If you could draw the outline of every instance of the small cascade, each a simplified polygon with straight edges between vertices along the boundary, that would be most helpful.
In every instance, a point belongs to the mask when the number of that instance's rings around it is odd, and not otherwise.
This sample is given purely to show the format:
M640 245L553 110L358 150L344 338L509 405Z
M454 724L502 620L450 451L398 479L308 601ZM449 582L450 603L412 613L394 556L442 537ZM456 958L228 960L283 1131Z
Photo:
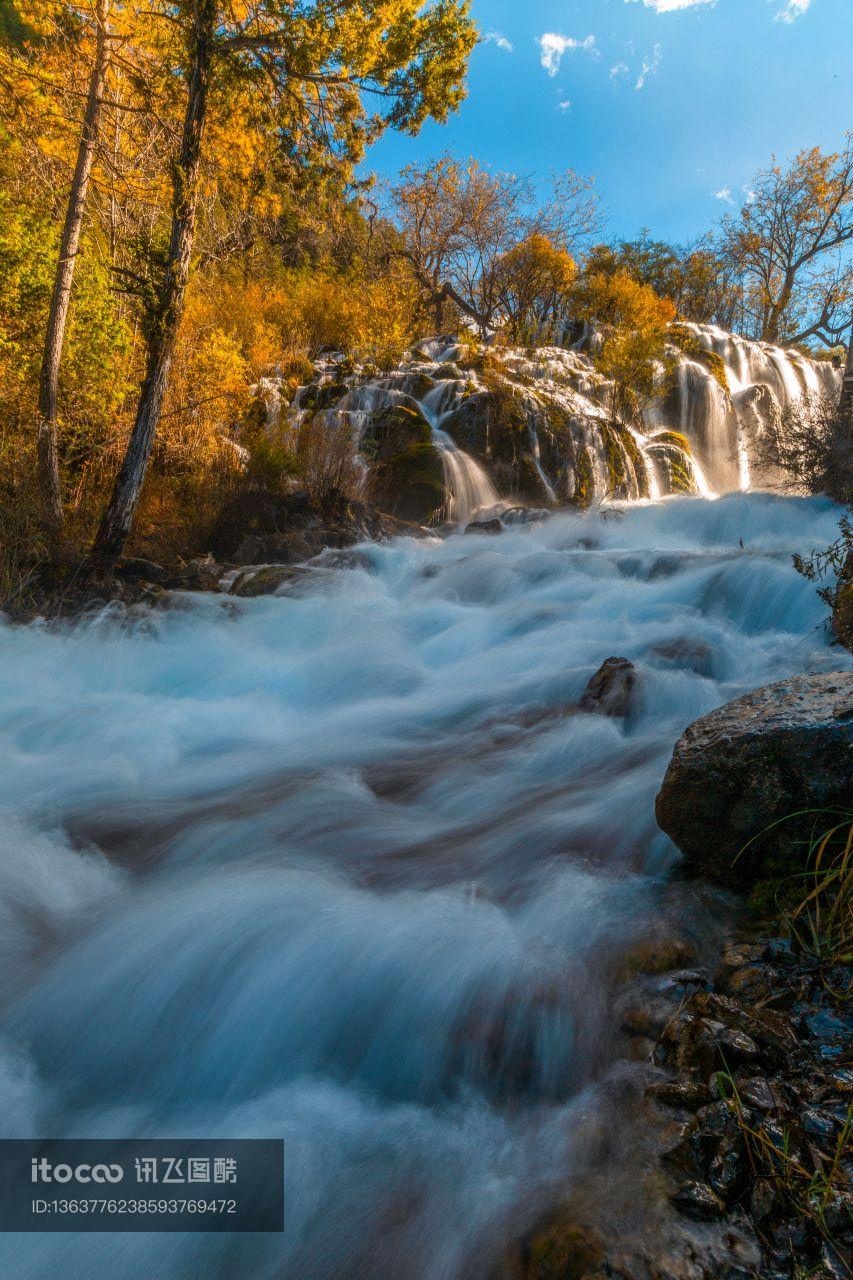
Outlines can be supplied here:
M840 388L840 371L827 361L811 360L799 352L743 338L711 325L683 323L678 327L689 335L701 349L717 360L724 374L725 387L713 369L690 357L680 357L678 376L678 411L681 431L693 442L714 486L719 492L749 489L754 481L768 478L754 475L753 445L788 407L804 396L837 395Z
M702 467L709 473L716 491L730 491L739 487L737 423L730 397L714 376L700 362L685 358L680 363L678 370L679 430L691 443Z
M501 502L499 496L485 472L473 458L458 448L450 436L434 426L433 439L441 454L447 492L446 518L453 523L466 524L484 511L499 509Z
M447 493L446 520L466 525L482 511L497 509L500 505L500 497L483 469L472 457L457 446L450 435L441 429L441 423L457 405L459 396L459 384L452 380L437 383L419 402L420 411L430 424L433 440L441 455Z
M531 421L529 425L529 431L531 439L533 461L537 473L541 481L550 502L557 504L557 495L542 466L540 444L535 423Z

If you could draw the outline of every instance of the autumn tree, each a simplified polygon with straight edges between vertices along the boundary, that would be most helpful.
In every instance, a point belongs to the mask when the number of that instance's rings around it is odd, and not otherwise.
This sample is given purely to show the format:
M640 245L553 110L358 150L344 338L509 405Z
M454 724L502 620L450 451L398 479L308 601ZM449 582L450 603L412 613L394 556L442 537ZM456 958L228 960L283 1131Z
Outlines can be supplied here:
M789 344L817 339L830 347L837 343L849 325L853 290L853 268L848 250L853 240L853 134L848 134L842 152L826 154L816 147L798 154L788 169L776 165L756 175L749 198L738 216L725 220L720 241L724 257L742 285L746 323L753 336L769 342Z
M573 306L576 314L594 324L603 338L601 350L595 357L596 366L612 383L611 411L613 418L622 420L640 419L645 405L656 392L661 367L664 361L668 327L675 318L675 304L669 299L660 297L647 285L640 284L626 271L621 269L609 274L599 271L585 271L574 292Z
M88 83L77 133L76 155L66 202L44 339L39 381L37 435L38 470L43 522L55 550L63 520L57 442L57 422L59 379L71 293L99 128L110 50L109 16L110 0L95 0L70 8L37 1L16 12L18 38L8 43L0 63L0 75L20 114L28 109L35 93L43 99L45 87L61 89L55 73L55 46L76 46L77 62L89 63ZM39 56L46 47L47 57Z
M246 9L220 6L216 0L183 0L154 8L155 14L182 31L182 53L174 69L184 85L185 101L181 145L173 166L171 229L161 279L147 317L148 355L144 381L124 461L90 555L93 564L109 568L121 554L136 508L167 388L192 260L207 126L212 99L226 98L231 83L250 84L268 110L276 147L287 155L294 170L351 167L387 125L415 132L429 115L442 120L462 99L465 68L477 35L465 0L440 0L426 8L417 0L316 0L296 6L277 0Z
M698 323L715 323L725 328L733 328L739 314L740 292L730 270L710 236L686 247L655 239L644 228L638 239L594 246L585 260L588 272L611 275L624 270L636 281L651 288L658 296L668 298L674 303L679 318Z
M499 319L499 263L528 237L535 235L549 239L557 248L570 252L588 239L598 224L597 204L590 181L570 172L552 178L550 197L537 207L534 186L527 176L489 172L473 160L463 162L446 155L428 164L408 166L390 192L390 210L403 238L404 249L435 318L436 328L442 325L444 304L450 302L486 335Z
M528 236L497 261L495 273L495 294L506 333L512 341L533 343L548 335L548 330L566 316L577 269L572 257L545 235L537 232Z

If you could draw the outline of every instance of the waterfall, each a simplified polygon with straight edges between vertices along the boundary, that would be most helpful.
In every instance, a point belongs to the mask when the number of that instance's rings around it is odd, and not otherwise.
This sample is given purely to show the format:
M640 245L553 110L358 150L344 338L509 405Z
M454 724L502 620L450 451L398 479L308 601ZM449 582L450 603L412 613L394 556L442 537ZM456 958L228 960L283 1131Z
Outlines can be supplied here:
M737 420L733 412L730 398L714 376L699 361L683 358L678 366L679 430L690 441L698 462L715 490L725 492L739 487L740 474L738 464Z
M446 519L461 525L467 524L481 512L498 508L500 504L500 497L483 469L471 456L459 448L450 436L439 425L456 403L457 390L455 382L440 382L419 401L421 412L430 424L433 442L441 455L447 493Z
M479 513L497 508L500 503L500 498L485 472L473 458L458 448L450 436L434 426L433 439L441 454L448 497L446 512L447 520L461 524L466 524L476 517Z
M292 424L320 405L326 421L351 432L357 444L369 436L371 417L398 406L417 411L428 425L443 468L447 520L463 525L480 513L514 505L509 493L499 494L492 475L512 476L513 494L526 485L526 500L555 504L570 497L587 504L610 500L658 499L685 491L707 497L773 482L775 477L755 473L756 444L786 408L806 393L839 394L841 371L799 353L742 338L710 325L682 323L677 328L690 338L687 354L673 344L669 352L675 364L674 387L662 362L657 394L643 410L644 423L612 420L613 388L586 352L596 349L602 335L590 329L574 348L540 347L534 352L493 346L484 357L454 339L441 337L420 341L395 371L362 376L340 357L328 356L318 365L318 382L296 393ZM507 421L489 418L476 450L448 422L470 397L504 396ZM503 432L514 433L502 458L498 457ZM455 441L464 439L468 453Z
M532 454L535 468L550 502L556 503L557 499L555 491L542 466L540 444L535 422L531 419L529 426L532 448Z
M759 433L805 394L836 396L840 389L840 371L827 361L813 360L795 351L743 338L711 325L681 323L679 327L687 331L704 350L719 358L725 370L728 394L711 371L695 360L683 356L679 362L678 393L681 429L694 443L710 480L718 491L749 488L755 478L750 448Z

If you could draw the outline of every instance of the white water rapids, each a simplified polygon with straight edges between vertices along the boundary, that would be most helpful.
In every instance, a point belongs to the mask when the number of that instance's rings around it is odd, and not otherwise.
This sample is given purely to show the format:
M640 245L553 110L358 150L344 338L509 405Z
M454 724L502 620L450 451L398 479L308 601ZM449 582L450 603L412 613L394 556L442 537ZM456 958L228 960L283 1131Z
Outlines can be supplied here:
M590 1160L621 1157L613 1100L633 1068L621 1066L609 995L615 957L666 912L686 912L682 890L667 881L675 853L654 824L653 800L677 736L691 720L742 691L800 671L840 668L846 659L829 648L814 587L792 571L790 553L831 542L839 514L829 503L750 495L669 501L584 517L567 514L496 537L407 540L363 547L348 568L335 559L277 599L185 598L140 620L109 612L67 628L0 626L0 761L5 809L0 864L0 1098L5 1135L285 1137L285 1233L261 1236L147 1235L6 1236L0 1243L0 1275L24 1280L486 1280L509 1244ZM608 655L626 655L641 671L641 700L626 722L574 711L588 678Z

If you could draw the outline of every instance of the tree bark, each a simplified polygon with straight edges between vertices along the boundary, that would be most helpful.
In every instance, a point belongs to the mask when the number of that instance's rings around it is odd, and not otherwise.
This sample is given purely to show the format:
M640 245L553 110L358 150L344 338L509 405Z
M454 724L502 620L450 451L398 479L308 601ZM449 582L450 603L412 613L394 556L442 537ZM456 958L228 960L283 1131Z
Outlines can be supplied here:
M57 424L58 384L71 292L97 137L109 57L107 24L109 0L99 0L96 9L96 52L91 72L83 124L62 234L45 338L39 384L37 442L38 476L43 522L55 555L61 538L63 511L58 459Z
M842 427L845 431L848 448L853 440L853 326L852 326L845 369L843 377L839 409Z
M145 376L133 428L108 508L103 517L89 557L91 567L110 571L121 554L134 518L169 381L171 365L188 283L195 231L202 145L208 102L215 30L216 0L197 0L189 43L187 100L180 154L174 168L171 234L163 286L149 321L148 353Z

